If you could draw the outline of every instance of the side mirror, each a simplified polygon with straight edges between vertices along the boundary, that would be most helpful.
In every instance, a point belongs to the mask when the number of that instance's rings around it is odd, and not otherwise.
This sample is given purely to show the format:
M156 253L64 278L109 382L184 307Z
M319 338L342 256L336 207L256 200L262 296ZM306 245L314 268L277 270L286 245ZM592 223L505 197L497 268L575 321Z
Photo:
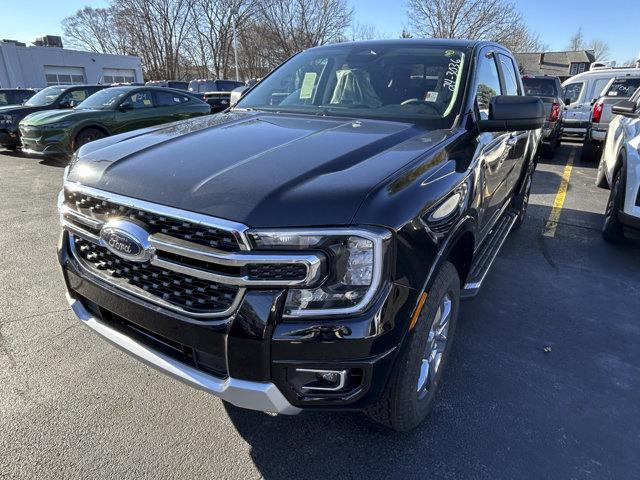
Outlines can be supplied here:
M133 110L133 104L129 103L124 103L119 106L119 111L124 112L131 110Z
M59 103L59 107L63 109L70 108L72 108L72 102L70 101L63 101Z
M248 89L248 87L239 87L231 91L230 96L229 106L232 107L241 99L244 94Z
M640 115L636 111L636 105L634 102L627 100L622 100L612 106L612 113L616 115L621 115L627 117L636 118Z
M75 100L71 100L69 103L69 107L71 108L75 108L80 102L79 102Z
M535 130L543 127L546 118L543 103L538 97L516 96L501 95L491 98L489 106L489 116L488 120L478 120L478 129L483 132L496 132L526 130Z
M564 101L565 105L567 105L567 106L571 104L572 103L571 98L565 98Z

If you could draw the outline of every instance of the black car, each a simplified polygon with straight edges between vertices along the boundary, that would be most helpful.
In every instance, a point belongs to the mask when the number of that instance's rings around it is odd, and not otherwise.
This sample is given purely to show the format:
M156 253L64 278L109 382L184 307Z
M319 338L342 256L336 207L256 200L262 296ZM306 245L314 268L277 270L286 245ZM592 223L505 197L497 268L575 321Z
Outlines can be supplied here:
M223 80L199 79L190 81L188 91L197 94L202 94L201 98L211 106L212 113L217 113L229 107L230 103L231 91L237 88L246 86L244 82L228 80Z
M0 108L9 105L17 105L21 104L27 100L37 92L31 89L17 88L0 88Z
M524 76L522 80L523 82L525 94L529 96L534 96L540 98L544 105L546 120L542 130L541 145L540 152L542 156L549 158L553 158L556 149L560 143L562 135L562 130L561 126L565 110L565 105L561 97L563 91L559 77L543 75L541 76Z
M154 81L148 81L144 84L148 86L153 86L170 88L182 90L188 90L189 83L185 81L171 80L156 80Z
M45 110L64 109L71 108L81 102L92 94L106 87L102 85L61 85L47 87L29 98L26 102L20 105L12 105L4 107L0 107L0 145L6 148L15 148L21 145L20 134L18 126L21 120L29 114Z
M430 410L450 352L461 298L475 295L508 233L522 223L526 212L533 171L537 131L545 122L542 101L525 95L512 53L495 43L447 40L394 40L322 46L295 55L249 91L234 108L221 114L107 138L83 145L68 168L58 202L63 229L58 251L71 307L84 324L135 357L179 379L241 407L290 414L307 409L362 410L378 422L400 431L415 427Z

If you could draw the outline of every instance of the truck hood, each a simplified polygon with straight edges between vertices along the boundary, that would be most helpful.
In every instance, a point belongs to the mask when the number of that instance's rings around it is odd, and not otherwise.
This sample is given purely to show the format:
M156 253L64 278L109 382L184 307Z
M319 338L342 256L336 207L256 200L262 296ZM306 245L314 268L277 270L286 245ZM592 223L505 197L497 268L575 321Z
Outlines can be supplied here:
M417 157L425 154L453 133L448 130L430 131L413 124L387 121L248 112L231 112L115 136L93 142L82 148L69 174L68 181L134 198L240 222L252 227L343 225L349 224L361 203L371 189Z
M104 114L105 110L99 110L81 109L77 110L69 109L61 109L57 110L48 110L36 112L31 114L22 121L23 125L38 126L69 121L78 121L87 118L94 118L98 115Z

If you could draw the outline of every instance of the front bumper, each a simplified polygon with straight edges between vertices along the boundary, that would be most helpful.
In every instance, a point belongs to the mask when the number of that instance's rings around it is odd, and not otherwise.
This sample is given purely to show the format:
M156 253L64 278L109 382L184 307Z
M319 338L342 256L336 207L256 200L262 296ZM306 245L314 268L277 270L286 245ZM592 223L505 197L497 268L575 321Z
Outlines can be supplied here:
M71 154L69 137L65 131L55 130L44 130L24 129L24 127L20 127L20 131L22 150L29 155L42 156L67 156Z
M300 409L292 406L273 383L267 382L255 382L236 379L229 377L225 379L216 377L179 362L170 357L152 349L104 323L97 318L83 306L82 302L67 293L67 299L72 309L76 315L84 324L106 340L137 359L191 386L208 392L239 407L256 410L285 414L299 414Z
M413 291L393 284L388 287L369 310L358 317L287 322L280 319L286 290L248 290L236 312L230 318L198 321L154 305L100 281L84 271L69 250L68 232L63 232L58 251L70 302L75 313L86 326L138 359L169 375L208 392L240 407L286 414L297 413L301 408L320 409L359 410L376 401L383 391L401 342L404 323L395 318L409 319ZM300 393L291 377L297 369L316 369L357 371L362 381L354 388L339 394L304 395Z

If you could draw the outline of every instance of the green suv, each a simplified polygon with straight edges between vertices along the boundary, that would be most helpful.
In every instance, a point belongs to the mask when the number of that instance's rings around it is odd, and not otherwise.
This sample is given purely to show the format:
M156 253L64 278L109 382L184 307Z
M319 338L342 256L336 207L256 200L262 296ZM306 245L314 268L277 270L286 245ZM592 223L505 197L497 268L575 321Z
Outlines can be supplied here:
M93 94L72 110L54 110L35 113L24 118L19 125L23 151L37 155L58 156L69 156L81 146L93 140L120 133L164 123L181 120L210 113L209 105L189 94L173 89L157 87L148 87L123 86L108 88Z

